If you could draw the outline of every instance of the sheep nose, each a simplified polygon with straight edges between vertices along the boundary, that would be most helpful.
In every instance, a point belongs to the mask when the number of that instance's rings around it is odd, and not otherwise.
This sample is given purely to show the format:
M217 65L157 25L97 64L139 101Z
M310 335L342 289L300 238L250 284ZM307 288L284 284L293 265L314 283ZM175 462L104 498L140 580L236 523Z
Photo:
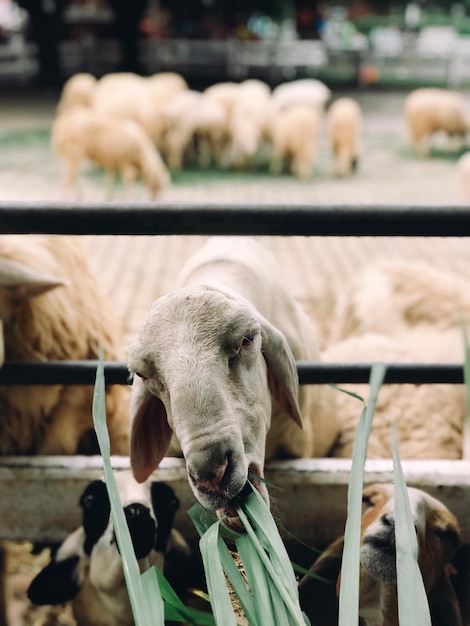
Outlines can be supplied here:
M207 491L216 490L224 478L229 462L229 456L227 453L223 458L219 465L213 466L209 469L201 468L198 470L192 466L188 466L188 471L194 486L198 489L202 489Z
M392 512L387 512L389 513L385 513L382 517L381 520L384 526L391 527L393 528L395 523L394 516Z
M125 507L126 518L137 518L147 516L149 515L149 508L144 505L140 503L134 503Z

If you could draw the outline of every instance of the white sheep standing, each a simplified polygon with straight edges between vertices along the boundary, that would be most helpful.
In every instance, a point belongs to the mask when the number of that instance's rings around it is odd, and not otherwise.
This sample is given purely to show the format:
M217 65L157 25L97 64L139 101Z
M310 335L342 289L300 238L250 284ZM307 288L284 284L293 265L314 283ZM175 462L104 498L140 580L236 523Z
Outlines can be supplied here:
M294 359L319 360L316 332L310 319L289 292L287 280L272 256L255 240L241 237L214 237L190 259L181 272L176 290L156 300L139 334L129 348L128 365L134 376L131 405L131 464L136 480L145 480L167 453L174 433L185 458L189 483L200 504L223 515L235 516L232 500L244 487L249 473L260 492L268 502L267 487L255 477L263 475L265 458L325 456L330 450L338 433L333 391L325 386L299 386Z
M95 76L89 73L83 72L72 75L66 82L62 89L57 109L57 113L62 113L76 106L87 107L91 106L93 95L93 91L97 83Z
M81 195L78 182L81 167L85 162L90 161L104 168L108 175L108 197L111 198L116 175L119 173L122 177L128 196L130 196L132 186L139 177L149 190L151 199L155 199L161 191L167 187L170 181L169 173L159 153L142 128L133 120L120 120L88 108L75 108L55 118L52 127L52 145L62 162L64 172L63 177L63 196L68 197L73 190L77 196Z
M394 488L392 484L374 484L364 487L360 547L359 607L360 623L364 626L396 626L398 619ZM411 513L417 535L418 551L417 558L427 596L433 626L462 626L460 607L451 578L454 571L452 560L462 541L458 520L441 501L420 489L409 487L407 491ZM338 626L338 597L342 582L341 569L345 537L340 537L326 548L314 563L299 585L300 605L311 620L312 626L320 623L324 626Z
M306 78L285 82L280 84L275 87L272 92L272 101L274 106L280 110L289 108L292 106L305 105L311 107L320 115L323 113L326 105L331 96L331 91L323 82L318 79Z
M286 164L291 174L301 180L306 181L312 177L317 154L317 146L320 122L318 113L313 107L305 105L295 105L283 110L272 110L269 119L269 127L268 134L270 146L270 170L273 175L279 175L282 171L284 164Z
M356 169L358 161L360 149L360 141L362 129L362 114L361 109L357 101L349 97L341 97L334 101L330 107L327 114L327 128L328 136L334 156L334 172L336 176L343 177L352 173Z
M222 107L225 113L225 122L226 130L221 136L221 141L215 148L215 161L219 167L228 167L230 164L230 148L231 136L230 125L233 111L237 100L239 96L239 83L231 81L224 81L208 86L203 93L206 98L211 102L215 102Z
M122 358L124 341L110 302L90 268L82 241L73 237L20 236L2 235L0 241L0 319L3 324L0 344L4 344L5 362L69 360L83 360L97 358L99 343L103 346L105 360L118 360ZM91 411L93 386L55 384L46 386L32 385L1 386L0 401L2 417L0 421L0 454L70 454L96 452L96 445L90 446L90 438L94 433ZM128 390L126 386L115 385L107 388L106 396L108 425L113 454L129 454L129 441Z
M460 197L464 202L469 203L470 201L470 152L465 152L458 160L456 169L457 175L457 183L458 193Z
M423 157L429 154L432 136L439 131L445 132L447 136L465 141L467 133L470 129L470 120L469 111L463 95L455 91L438 88L420 88L413 91L406 97L404 105L404 115L413 148L418 155Z
M105 483L101 480L96 480L87 485L80 498L80 506L82 510L82 524L65 539L51 560L32 581L28 589L28 597L34 605L53 605L71 602L73 615L79 626L133 626L134 622L120 554L116 542L110 511L110 503ZM150 480L143 484L136 483L129 472L120 472L115 475L124 511L140 572L144 572L153 566L164 572L166 558L189 558L190 552L189 547L181 535L172 527L175 514L179 506L179 501L172 488L164 483Z

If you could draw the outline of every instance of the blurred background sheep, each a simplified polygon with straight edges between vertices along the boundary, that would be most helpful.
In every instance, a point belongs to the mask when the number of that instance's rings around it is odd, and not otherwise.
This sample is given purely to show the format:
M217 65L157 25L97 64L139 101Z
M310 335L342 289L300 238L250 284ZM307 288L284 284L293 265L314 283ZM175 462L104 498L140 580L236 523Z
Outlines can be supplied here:
M447 139L446 149L450 149L464 145L470 128L470 112L462 94L456 91L437 88L420 88L413 91L406 97L404 105L404 114L411 142L416 154L422 157L429 155L435 133L443 132Z
M330 107L327 114L327 128L328 136L334 157L334 171L335 175L341 177L349 175L355 171L358 164L360 148L360 142L362 131L362 113L359 105L353 98L343 97L334 101Z
M89 161L104 168L108 177L108 199L112 198L117 174L121 175L129 200L136 180L140 178L149 190L150 199L154 200L170 183L170 175L160 155L147 135L139 124L130 119L120 120L89 108L75 108L62 114L54 120L52 128L52 146L62 162L63 172L63 195L66 199L72 195L80 199L82 195L79 183L80 171L84 163Z

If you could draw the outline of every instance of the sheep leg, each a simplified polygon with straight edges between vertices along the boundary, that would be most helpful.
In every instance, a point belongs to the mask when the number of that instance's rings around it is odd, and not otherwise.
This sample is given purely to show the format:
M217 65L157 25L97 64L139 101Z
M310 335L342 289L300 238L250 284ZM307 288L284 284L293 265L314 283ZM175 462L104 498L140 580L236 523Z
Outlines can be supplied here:
M130 202L131 201L135 200L134 188L134 184L136 180L137 176L137 172L135 168L131 165L124 165L121 169L121 175L124 183L125 189L126 200Z
M81 188L78 181L79 179L80 162L76 160L67 160L63 162L63 169L64 173L63 176L62 195L64 200L67 200L75 189L75 196L79 201L82 197Z

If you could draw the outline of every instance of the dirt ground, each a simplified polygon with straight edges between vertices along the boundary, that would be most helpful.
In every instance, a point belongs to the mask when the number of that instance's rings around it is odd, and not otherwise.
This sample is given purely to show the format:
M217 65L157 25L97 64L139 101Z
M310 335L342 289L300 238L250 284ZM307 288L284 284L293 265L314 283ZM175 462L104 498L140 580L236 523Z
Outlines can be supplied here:
M317 167L311 181L303 183L286 175L275 178L264 172L190 172L174 175L172 185L161 195L161 201L281 203L287 206L298 203L315 205L320 204L454 204L459 202L455 172L457 154L445 155L441 149L428 159L419 159L411 152L401 111L406 93L360 91L352 94L361 104L364 114L363 147L358 173L349 179L339 180L332 175L332 160L324 129L320 137ZM389 258L421 259L470 277L470 246L465 238L454 239L388 238L301 238L272 237L265 239L290 277L294 292L316 319L322 343L327 341L330 315L338 289L366 263L385 256ZM87 236L85 240L92 264L104 287L111 295L129 338L137 331L153 298L169 289L182 263L203 241L202 237ZM57 99L52 93L0 94L0 202L28 200L56 201L61 199L59 162L49 145L49 133ZM19 589L31 575L30 562L25 555L29 546L14 546L10 566L10 591L18 601L11 606L11 626L32 626L46 623L43 610L22 617L24 607ZM88 171L84 178L84 200L105 201L104 178ZM54 615L49 623L69 624L69 615L63 614L58 622ZM124 199L123 188L117 188L115 200ZM138 188L138 199L146 199L145 189ZM36 560L32 568L40 568L41 562Z

